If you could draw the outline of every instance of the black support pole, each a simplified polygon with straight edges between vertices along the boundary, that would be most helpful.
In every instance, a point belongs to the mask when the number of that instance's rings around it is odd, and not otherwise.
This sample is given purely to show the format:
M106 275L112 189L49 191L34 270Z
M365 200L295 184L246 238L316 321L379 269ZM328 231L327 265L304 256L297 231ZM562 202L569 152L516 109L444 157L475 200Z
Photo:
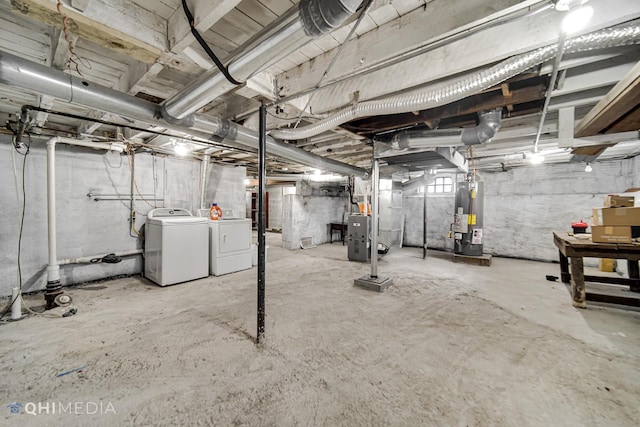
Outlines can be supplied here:
M265 203L266 193L266 108L263 103L260 108L259 129L259 149L258 154L259 158L258 171L258 185L259 189L258 194L258 264L257 309L257 333L256 342L259 344L263 342L265 338L265 280L266 248L265 244L266 214Z

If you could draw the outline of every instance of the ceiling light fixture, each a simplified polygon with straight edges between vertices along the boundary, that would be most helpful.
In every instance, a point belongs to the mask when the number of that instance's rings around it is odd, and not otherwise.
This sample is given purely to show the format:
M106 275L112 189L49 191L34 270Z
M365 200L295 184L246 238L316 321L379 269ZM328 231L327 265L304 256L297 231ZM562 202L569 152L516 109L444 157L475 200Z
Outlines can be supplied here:
M585 168L585 172L592 172L593 169L590 163L587 163Z
M572 34L577 32L585 27L588 23L593 15L594 11L591 6L580 6L580 7L570 10L563 20L562 23L562 30L567 34Z
M540 164L544 162L545 158L544 156L538 153L530 153L526 155L526 157L530 163L535 165Z
M322 174L322 171L318 169L317 168L314 172L315 175L318 176Z
M174 147L174 151L176 155L180 156L184 156L188 154L189 151L187 147L184 143L175 143Z

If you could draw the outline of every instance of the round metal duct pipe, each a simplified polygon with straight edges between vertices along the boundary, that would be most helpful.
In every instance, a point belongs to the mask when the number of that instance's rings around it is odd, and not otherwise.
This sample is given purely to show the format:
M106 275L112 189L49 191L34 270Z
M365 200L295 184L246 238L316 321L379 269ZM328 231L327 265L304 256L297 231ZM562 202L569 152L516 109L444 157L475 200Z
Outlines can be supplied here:
M142 121L146 123L171 130L179 134L185 134L208 140L215 136L225 138L225 144L234 147L258 150L258 133L232 122L201 114L193 114L181 120L166 121L159 113L159 105L64 73L41 64L36 63L0 50L0 83L51 96L63 101ZM363 176L368 173L363 169L317 155L275 140L269 137L267 141L267 153L326 171L349 175Z
M302 0L298 7L294 7L259 34L239 48L230 60L227 67L230 74L236 81L243 82L283 58L299 49L311 41L339 26L356 11L362 0ZM221 95L230 91L234 86L217 68L213 68L166 101L162 107L162 113L169 121L171 117L181 119L198 110Z

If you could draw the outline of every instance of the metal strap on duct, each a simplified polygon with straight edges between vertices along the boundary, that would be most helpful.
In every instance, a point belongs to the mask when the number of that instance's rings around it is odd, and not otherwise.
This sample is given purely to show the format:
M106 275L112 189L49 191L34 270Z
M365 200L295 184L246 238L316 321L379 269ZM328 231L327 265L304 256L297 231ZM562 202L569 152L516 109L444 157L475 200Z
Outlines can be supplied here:
M202 114L193 114L175 123L170 123L160 116L158 104L74 77L41 64L36 63L0 50L0 83L51 96L60 100L119 115L178 132L208 140L222 127L220 119ZM367 175L365 170L311 153L284 143L278 142L271 138L267 139L267 152L301 164L340 174L362 176ZM256 132L230 121L229 136L235 135L235 139L225 139L226 144L240 148L257 150L258 136Z

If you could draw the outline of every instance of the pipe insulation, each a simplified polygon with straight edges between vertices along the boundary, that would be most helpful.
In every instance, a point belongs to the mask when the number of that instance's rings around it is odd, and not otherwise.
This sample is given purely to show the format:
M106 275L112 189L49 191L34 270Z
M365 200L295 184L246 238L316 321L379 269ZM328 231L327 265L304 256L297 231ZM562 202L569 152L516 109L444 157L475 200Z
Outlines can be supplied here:
M298 140L312 137L321 133L335 128L349 121L368 116L396 114L429 109L459 100L488 89L524 71L556 56L558 45L554 44L509 58L476 74L453 80L444 86L418 94L394 97L380 100L366 101L347 107L328 117L313 124L295 129L287 129L271 130L270 135L275 138L286 140ZM565 54L574 53L598 49L640 44L640 26L635 24L619 27L606 29L570 39L565 44Z
M298 7L293 7L265 30L239 48L230 60L227 69L235 81L243 82L317 38L339 26L354 13L363 0L302 0ZM233 89L234 85L216 68L212 68L165 102L161 110L163 116L168 119L174 118L182 119L206 105L221 95Z
M0 50L0 83L21 88L29 91L51 96L57 99L140 121L176 132L180 135L185 134L208 140L225 128L225 144L239 148L258 150L258 133L235 123L204 115L195 113L180 120L167 120L161 116L158 104L96 84ZM319 169L346 175L366 176L366 171L348 164L322 157L268 137L267 142L267 153Z

